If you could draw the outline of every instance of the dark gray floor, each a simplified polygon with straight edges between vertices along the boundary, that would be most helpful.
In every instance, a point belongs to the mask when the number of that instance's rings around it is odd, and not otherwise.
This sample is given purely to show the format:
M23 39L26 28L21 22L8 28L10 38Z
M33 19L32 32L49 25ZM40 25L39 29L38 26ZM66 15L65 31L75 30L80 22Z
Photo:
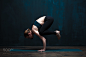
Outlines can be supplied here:
M79 49L83 51L84 52L16 52L8 51L11 49L27 49L25 50L29 49L33 50L37 50L42 48L42 46L14 46L16 47L12 46L7 47L9 46L0 46L0 57L86 57L86 46L47 46L48 51L50 49Z

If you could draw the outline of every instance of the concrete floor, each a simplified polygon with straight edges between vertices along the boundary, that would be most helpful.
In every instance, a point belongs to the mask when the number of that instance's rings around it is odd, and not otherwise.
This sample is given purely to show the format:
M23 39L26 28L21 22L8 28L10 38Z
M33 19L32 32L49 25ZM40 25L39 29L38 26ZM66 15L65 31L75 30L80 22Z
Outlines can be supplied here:
M47 46L46 50L47 48L48 50L51 49L79 49L83 51L84 52L18 52L8 51L11 49L27 49L25 50L29 49L34 50L38 50L42 48L42 46L14 46L16 47L12 46L7 47L9 46L0 46L0 57L86 57L86 46Z

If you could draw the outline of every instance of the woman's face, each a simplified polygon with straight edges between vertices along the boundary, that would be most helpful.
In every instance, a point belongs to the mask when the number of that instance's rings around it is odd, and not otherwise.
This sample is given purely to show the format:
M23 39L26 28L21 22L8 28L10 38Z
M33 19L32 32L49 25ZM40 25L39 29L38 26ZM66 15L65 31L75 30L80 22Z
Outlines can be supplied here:
M31 32L27 34L30 35L25 38L28 38L33 39L32 31L29 31Z

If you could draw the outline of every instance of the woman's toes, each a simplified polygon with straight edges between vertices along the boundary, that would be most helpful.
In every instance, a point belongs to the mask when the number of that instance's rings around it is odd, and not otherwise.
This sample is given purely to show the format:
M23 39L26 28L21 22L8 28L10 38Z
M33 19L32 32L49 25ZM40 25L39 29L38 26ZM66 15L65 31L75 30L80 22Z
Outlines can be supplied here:
M56 35L59 40L61 38L60 31L56 30Z

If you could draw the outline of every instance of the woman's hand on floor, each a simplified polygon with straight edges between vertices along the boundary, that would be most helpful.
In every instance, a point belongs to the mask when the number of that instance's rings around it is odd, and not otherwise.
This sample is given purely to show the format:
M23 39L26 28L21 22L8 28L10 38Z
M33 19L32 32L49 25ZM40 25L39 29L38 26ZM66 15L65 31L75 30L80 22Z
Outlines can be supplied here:
M46 50L44 49L40 49L42 50L37 50L41 52L44 51Z

